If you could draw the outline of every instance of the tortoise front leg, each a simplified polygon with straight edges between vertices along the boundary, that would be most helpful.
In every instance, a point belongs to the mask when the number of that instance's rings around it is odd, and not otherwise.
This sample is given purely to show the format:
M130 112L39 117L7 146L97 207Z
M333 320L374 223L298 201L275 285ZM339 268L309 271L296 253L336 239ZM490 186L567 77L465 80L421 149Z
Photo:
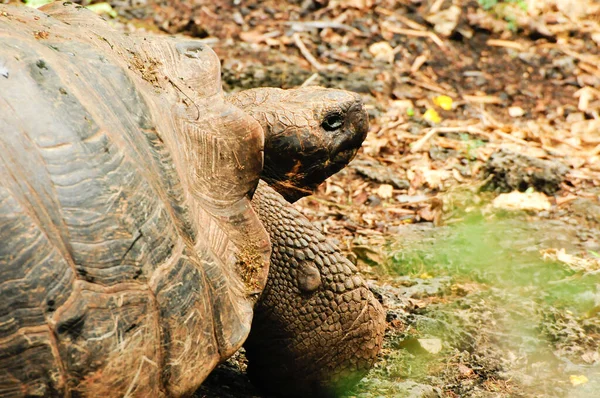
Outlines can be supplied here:
M253 205L270 236L272 251L268 282L256 307L249 338L245 344L249 364L248 373L253 382L267 392L282 396L323 397L333 396L353 385L364 376L372 365L381 346L385 325L384 311L352 264L305 218L270 187L261 181L253 200Z

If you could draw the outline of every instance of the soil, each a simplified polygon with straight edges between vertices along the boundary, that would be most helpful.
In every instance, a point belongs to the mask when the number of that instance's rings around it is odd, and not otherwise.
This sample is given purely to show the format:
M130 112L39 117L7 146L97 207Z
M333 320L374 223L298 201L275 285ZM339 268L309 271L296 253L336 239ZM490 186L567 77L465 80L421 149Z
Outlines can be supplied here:
M192 36L207 41L222 59L224 87L230 91L262 86L291 87L314 84L361 92L371 115L371 131L355 162L322 185L316 194L298 202L298 208L336 242L363 271L375 293L386 307L388 326L384 349L373 371L347 396L366 398L381 397L597 397L600 390L600 34L600 4L593 0L347 0L270 0L112 1L118 17L112 21L120 28ZM244 376L245 360L242 351L215 370L195 396L235 398L261 397ZM505 192L516 193L509 205L498 200Z

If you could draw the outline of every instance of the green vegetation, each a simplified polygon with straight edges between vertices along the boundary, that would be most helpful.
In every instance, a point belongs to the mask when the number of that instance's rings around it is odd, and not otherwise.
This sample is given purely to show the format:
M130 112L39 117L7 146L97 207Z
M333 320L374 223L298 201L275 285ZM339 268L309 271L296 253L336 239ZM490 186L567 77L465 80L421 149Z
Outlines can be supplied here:
M527 4L525 0L478 0L478 2L483 9L493 14L496 18L505 20L507 23L507 28L511 31L516 32L518 28L516 13L516 11L527 12ZM515 5L519 10L514 10Z
M556 262L544 261L536 245L536 239L542 239L542 236L534 237L527 224L518 225L515 221L508 219L498 219L494 222L490 222L481 217L475 217L461 224L450 226L448 232L444 236L409 247L399 247L390 254L391 272L396 274L416 276L424 274L435 276L450 276L459 282L476 282L515 293L526 291L528 296L535 297L552 306L563 307L582 315L591 310L595 305L593 299L600 276L592 275L582 276L564 265Z
M596 362L600 346L594 335L600 332L600 272L576 270L557 260L545 260L540 250L560 247L565 242L568 247L570 232L550 220L530 218L524 214L518 216L487 213L481 209L459 215L462 219L454 218L455 223L444 227L428 229L418 228L389 245L387 262L381 266L397 288L386 295L391 310L387 316L391 326L382 359L353 396L361 397L362 390L388 397L408 395L411 383L448 393L452 396L513 396L516 391L530 396L562 396L595 397L600 386L600 362ZM443 348L439 351L429 351L423 341L437 341ZM589 250L576 253L572 246L568 252L592 259L599 255ZM412 301L404 302L393 297L409 296Z
M478 2L482 7L485 10L491 10L503 3L507 4L511 3L515 4L524 11L528 10L527 9L527 4L525 0L478 0Z
M23 3L30 7L37 8L38 8L46 4L53 2L55 0L23 0Z
M532 219L527 216L483 215L485 211L472 211L477 215L462 214L463 220L445 227L430 229L419 229L390 244L385 269L396 285L400 282L404 287L397 290L396 296L407 294L419 304L409 312L394 310L387 316L397 319L394 331L390 333L382 362L361 385L362 391L375 391L383 396L406 396L406 380L450 392L454 396L485 396L490 393L512 396L515 391L526 392L532 396L564 396L595 397L600 384L600 362L594 362L600 347L594 335L600 331L600 273L573 269L561 262L544 259L540 250L560 247L568 233L548 219ZM439 341L443 348L438 352L429 352L421 346L423 339ZM588 250L586 254L576 253L588 258L595 258L599 254Z

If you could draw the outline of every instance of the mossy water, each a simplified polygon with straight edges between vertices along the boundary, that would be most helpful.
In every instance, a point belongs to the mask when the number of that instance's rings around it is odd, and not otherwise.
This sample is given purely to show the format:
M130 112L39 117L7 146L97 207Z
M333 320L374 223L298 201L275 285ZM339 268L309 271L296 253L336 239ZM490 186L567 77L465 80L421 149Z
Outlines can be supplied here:
M559 248L580 256L594 256L596 252L584 247L578 223L527 216L507 217L493 215L470 217L449 226L438 228L408 226L403 234L391 240L387 248L388 260L378 269L390 279L390 283L379 290L389 309L388 316L390 327L382 360L354 394L358 396L426 396L490 396L595 397L600 395L600 323L597 313L600 302L600 276L591 272L576 272L563 263L544 259L541 250ZM441 351L431 350L420 342L433 340L441 342Z

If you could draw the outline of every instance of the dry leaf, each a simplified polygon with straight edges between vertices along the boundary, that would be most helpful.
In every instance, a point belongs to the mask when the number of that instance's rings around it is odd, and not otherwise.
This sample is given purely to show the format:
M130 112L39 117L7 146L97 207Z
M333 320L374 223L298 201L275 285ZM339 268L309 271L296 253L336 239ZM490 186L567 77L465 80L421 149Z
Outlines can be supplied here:
M433 109L427 109L427 110L424 115L424 119L432 123L439 123L441 122L441 118L439 114Z
M576 386L587 383L589 381L587 377L584 375L570 375L569 379L570 379L571 384L574 386Z
M356 245L351 248L352 252L356 255L359 260L369 265L374 266L372 265L382 264L385 260L385 255L369 246L360 245Z
M578 106L579 111L587 112L589 108L590 102L594 100L597 92L593 89L589 87L584 87L574 93L574 97L579 99Z
M434 104L440 107L445 110L451 110L452 108L453 101L451 97L445 95L441 95L436 97L433 99Z
M474 371L470 368L467 366L463 364L458 364L458 370L462 377L470 377L474 375Z
M244 41L248 43L252 43L257 44L265 41L266 39L265 35L261 33L254 31L249 31L247 32L241 32L240 34L240 38Z
M393 63L394 59L394 50L387 41L383 41L372 44L369 48L369 52L373 55L374 59L378 61L382 61L390 63Z
M511 211L518 210L539 211L548 210L551 208L551 204L548 198L542 193L537 192L527 193L515 191L509 193L500 194L493 200L492 205L494 208Z
M393 186L389 184L381 184L377 190L376 189L376 193L380 198L384 199L388 199L392 197L393 195Z
M524 115L525 115L525 111L520 107L516 106L512 107L509 107L508 110L509 115L514 118L521 117Z
M585 258L579 257L566 253L565 248L558 249L552 248L540 251L544 260L556 261L565 264L571 271L588 273L600 270L600 259Z
M380 153L382 148L387 146L389 144L389 140L386 138L372 138L371 139L369 135L363 144L363 149L366 154L372 156L376 156Z
M458 23L462 12L460 7L453 5L447 9L428 15L425 19L429 22L434 25L434 31L444 36L450 36L455 29Z

